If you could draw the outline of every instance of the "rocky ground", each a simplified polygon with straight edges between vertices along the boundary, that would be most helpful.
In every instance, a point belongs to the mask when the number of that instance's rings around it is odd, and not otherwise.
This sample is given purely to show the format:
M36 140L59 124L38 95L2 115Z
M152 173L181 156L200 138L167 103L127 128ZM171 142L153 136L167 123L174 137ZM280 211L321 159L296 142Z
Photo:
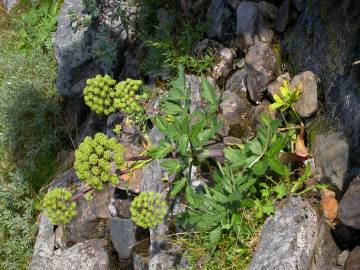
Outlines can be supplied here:
M307 141L312 153L311 163L314 177L319 182L331 183L338 188L335 194L323 192L317 198L324 211L320 211L313 199L294 196L279 204L276 214L267 219L249 269L304 269L321 270L340 269L351 270L360 269L360 159L360 110L359 79L360 63L359 34L360 2L355 0L335 1L308 1L304 0L258 1L224 0L199 1L184 0L182 4L184 11L194 15L201 9L205 11L210 24L207 37L193 48L195 54L210 47L215 49L216 61L208 75L213 84L223 90L222 114L225 124L222 135L248 138L254 135L260 113L268 110L272 95L276 94L283 80L287 78L292 86L302 85L302 97L294 106L309 128ZM78 216L66 227L55 227L42 215L40 221L40 228L30 269L34 270L53 269L101 270L120 269L151 270L160 269L187 268L184 252L169 244L167 236L172 230L166 220L157 227L148 231L136 227L130 219L129 206L134 194L151 190L166 194L169 190L159 181L164 173L158 162L152 162L137 173L129 187L130 193L120 188L108 188L97 194L92 201L80 201ZM123 116L113 115L105 121L88 112L83 104L81 95L86 79L102 72L104 68L95 56L96 27L83 27L74 32L68 15L71 10L80 16L84 11L80 0L64 0L55 37L55 49L59 67L57 81L58 90L67 100L67 119L79 127L77 145L88 135L94 135L99 129L112 136L113 124ZM138 67L143 47L132 40L131 31L127 33L115 30L110 35L116 47L117 59L111 64L119 81L130 77L137 78L142 74ZM143 146L135 139L137 130L129 126L119 139L127 148L128 157L143 152ZM76 177L73 168L54 179L50 187L76 185L79 190L82 184ZM187 75L186 79L192 90L192 106L196 106L199 99L199 76ZM149 134L155 144L161 136L155 128ZM161 9L158 13L158 21L167 20L167 10ZM105 23L112 24L116 22L105 20L110 10L103 10ZM147 80L150 87L155 88L154 77ZM168 215L180 210L175 207L170 209ZM10 9L12 1L4 1Z

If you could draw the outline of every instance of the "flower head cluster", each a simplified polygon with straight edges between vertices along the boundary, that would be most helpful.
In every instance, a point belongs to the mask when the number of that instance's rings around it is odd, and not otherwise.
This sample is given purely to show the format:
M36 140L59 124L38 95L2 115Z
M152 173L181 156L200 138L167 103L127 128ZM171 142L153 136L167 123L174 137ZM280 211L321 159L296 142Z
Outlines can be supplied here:
M94 138L86 137L75 152L75 161L74 166L78 178L85 181L90 186L100 190L103 188L103 183L110 182L113 184L118 184L119 180L118 176L116 174L116 169L121 169L124 163L124 146L118 143L115 138L110 138L102 133L97 133Z
M98 114L103 114L108 115L114 112L116 109L114 105L115 90L114 87L117 82L108 75L103 76L97 75L96 77L87 80L86 85L83 92L86 105L87 105L94 111Z
M43 205L44 213L51 222L56 225L64 225L70 222L72 218L76 216L76 202L70 202L72 196L71 192L63 188L55 188L48 192L44 198Z
M149 98L147 93L140 94L142 86L142 82L143 81L139 80L128 79L119 83L115 86L116 96L114 100L114 106L122 111L126 114L136 116L143 112L143 108L138 101Z
M132 215L132 219L136 225L145 228L151 228L155 226L161 222L165 216L167 211L167 204L160 193L149 191L151 192L142 192L135 198L131 204L130 210Z

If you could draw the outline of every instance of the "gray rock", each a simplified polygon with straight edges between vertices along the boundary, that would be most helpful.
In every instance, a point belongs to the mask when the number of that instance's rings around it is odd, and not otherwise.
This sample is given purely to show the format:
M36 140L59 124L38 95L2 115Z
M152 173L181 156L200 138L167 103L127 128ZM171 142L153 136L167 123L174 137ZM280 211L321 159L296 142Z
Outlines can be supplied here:
M98 73L99 71L94 61L91 48L91 38L86 28L79 29L75 33L72 28L69 16L68 15L71 11L80 16L83 14L84 10L80 0L65 0L59 16L57 29L55 37L55 55L58 62L57 88L62 95L71 96L79 95L81 94L87 78L92 77Z
M32 262L30 266L30 270L99 270L111 270L115 269L112 259L111 254L111 250L107 240L98 239L96 240L89 240L82 243L79 243L66 250L58 252L51 257L44 257L40 260Z
M262 1L258 3L258 7L259 11L263 18L270 21L274 21L277 15L277 10L278 10L276 6L269 2L265 1Z
M110 233L112 242L114 247L118 254L120 259L127 259L131 257L133 245L136 243L135 232L133 221L130 219L121 219L117 217L112 217L110 221Z
M302 93L299 100L294 104L295 108L299 115L303 117L307 117L313 114L317 111L318 106L317 93L318 93L317 89L317 85L318 79L315 74L310 71L306 71L295 76L292 80L290 85L293 87L298 87Z
M332 236L331 231L331 227L324 219L320 221L320 223L318 236L318 240L316 245L312 264L309 270L340 270L343 268L337 265L337 260L338 256L341 252L337 246Z
M256 35L260 41L264 42L268 44L271 44L274 34L272 29L266 27L262 25L260 25L257 30L256 33Z
M301 11L304 10L305 6L305 1L303 0L293 0L293 3L297 11Z
M245 85L246 77L246 73L244 69L242 69L234 72L227 81L226 84L225 91L231 92L235 92L239 93L242 92L246 92L246 83Z
M256 3L248 1L245 1L241 2L237 9L237 34L252 34L254 33L255 25L258 14L258 8L256 4Z
M345 270L356 270L360 269L360 246L357 246L352 250L347 258L347 260L345 266Z
M318 220L316 212L308 201L300 196L295 197L291 197L283 206L278 208L274 216L268 218L264 226L258 246L248 270L308 270L310 266L318 237Z
M8 12L17 4L18 0L3 0L3 1L5 8Z
M83 242L83 241L96 238L105 238L109 233L109 222L110 214L108 208L110 201L109 189L104 187L104 190L100 192L95 193L93 200L87 201L84 199L80 200L78 204L77 211L77 216L69 223L67 227L69 228L71 241L75 243Z
M170 254L164 253L159 253L152 258L149 263L149 270L165 270L174 269L174 256Z
M289 21L289 16L290 0L284 0L284 1L279 8L277 14L275 21L275 29L279 32L283 32L285 29Z
M55 240L54 227L52 223L42 214L41 213L39 225L39 230L34 248L34 252L32 258L32 264L36 265L40 263L42 259L42 258L51 256L53 253L55 246Z
M337 265L344 267L348 256L350 252L348 251L350 250L344 250L337 258Z
M261 100L262 94L268 84L272 79L275 69L275 64L276 60L275 55L269 45L263 42L258 41L251 47L245 58L246 63L246 67L245 67L247 75L246 85L251 99L255 102L259 102Z
M63 250L70 247L74 243L71 241L70 232L65 226L58 226L55 232L55 247Z
M271 95L277 94L280 89L281 86L284 81L285 80L290 81L290 74L287 72L277 77L276 81L273 82L267 86L267 90L271 93Z
M222 110L222 114L224 122L224 129L222 132L223 137L228 135L240 138L248 138L254 135L256 127L256 122L255 107L247 100L247 96L246 92L242 91L233 92L229 91L225 91L223 95L223 100L220 106Z
M314 145L314 154L316 170L316 177L320 180L327 180L334 184L341 190L343 189L345 177L347 172L348 166L349 147L345 139L343 139L341 133L331 133L327 135L316 135Z
M349 187L345 193L341 201L340 201L338 213L338 217L341 221L345 225L353 228L360 229L360 211L358 207L356 207L360 202L360 175L358 175L351 183Z
M211 23L209 28L208 35L211 38L218 37L216 38L222 39L224 27L223 24L225 16L224 15L225 1L223 0L211 0L211 2L208 8L207 15L207 17L210 22Z
M134 254L133 257L133 270L148 270L149 268L149 258L143 256L138 254Z
M220 78L226 78L226 76L230 73L232 69L235 56L233 52L228 48L223 47L215 54L216 58L216 59L211 77L214 78L215 81L219 79Z

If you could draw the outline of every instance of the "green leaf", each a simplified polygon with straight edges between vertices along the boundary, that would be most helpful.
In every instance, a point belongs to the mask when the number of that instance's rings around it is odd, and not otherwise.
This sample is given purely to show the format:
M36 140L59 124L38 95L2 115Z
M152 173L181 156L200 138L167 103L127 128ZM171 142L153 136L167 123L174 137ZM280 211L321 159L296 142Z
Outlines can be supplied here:
M243 150L226 148L224 151L224 155L226 159L230 162L232 167L238 167L242 166L245 162L246 160L246 156Z
M159 129L162 132L167 130L168 126L166 122L163 118L158 115L155 116L155 121L156 125Z
M167 169L169 175L173 175L171 174L176 173L181 169L181 164L175 159L165 159L161 164L161 166Z
M204 129L206 130L202 130L197 136L197 137L200 142L200 143L204 144L209 141L209 140L213 134L213 131L210 129Z
M267 171L268 165L265 160L261 160L257 162L252 168L253 173L258 176L262 176L265 175L266 171Z
M249 178L251 179L247 179L247 181L239 187L239 191L247 190L255 184L257 180L256 178Z
M193 189L192 189L190 185L186 185L185 192L185 198L186 200L189 204L191 206L195 204L195 201L194 196L195 198L195 193Z
M184 156L186 155L189 144L189 138L187 134L182 134L179 141L178 147L178 151Z
M174 197L184 188L187 183L187 179L185 177L179 180L174 182L172 186L172 191L171 189L170 195L172 198L176 198Z
M201 94L204 99L208 102L213 105L217 103L217 99L214 87L211 85L204 75L201 75Z
M284 165L277 159L273 157L270 157L266 156L266 158L265 158L271 170L275 172L281 176L287 176L288 172L287 167Z
M221 236L222 231L221 226L216 227L214 230L213 230L210 232L209 237L209 247L213 249L215 249L216 246Z
M263 207L263 211L265 214L269 216L270 215L274 214L275 213L275 209L274 204L270 201L268 201Z
M243 199L240 201L240 205L243 207L248 208L250 209L254 207L255 204L253 199L249 199L249 198L247 199Z
M181 114L184 110L181 106L176 103L169 101L165 101L162 103L163 107L162 111L166 113L167 114L175 114L173 115Z
M282 136L277 136L273 143L270 146L267 152L268 157L269 156L273 156L274 157L276 155L287 145L289 137L286 135L280 135Z
M274 188L274 190L276 193L277 200L278 199L284 199L282 198L286 197L287 193L287 189L285 184L283 183L282 183L278 185Z
M153 148L149 150L148 151L148 155L153 158L157 159L161 159L167 156L173 149L172 145L165 141L160 141L159 146Z
M248 148L249 146L250 151L256 155L260 156L262 154L263 148L261 144L258 140L255 139L253 140L248 143Z

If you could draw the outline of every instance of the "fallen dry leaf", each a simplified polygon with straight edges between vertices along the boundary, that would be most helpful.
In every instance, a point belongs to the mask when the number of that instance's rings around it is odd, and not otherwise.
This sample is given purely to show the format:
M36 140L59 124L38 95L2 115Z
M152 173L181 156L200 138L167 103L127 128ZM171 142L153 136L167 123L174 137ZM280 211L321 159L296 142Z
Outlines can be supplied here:
M335 197L335 192L332 191L327 189L322 189L321 192L321 202L320 202L323 212L325 216L330 222L334 222L337 216L338 203Z
M302 122L300 132L297 136L296 142L295 145L295 151L296 155L300 156L305 158L309 156L309 154L304 142L304 125Z

